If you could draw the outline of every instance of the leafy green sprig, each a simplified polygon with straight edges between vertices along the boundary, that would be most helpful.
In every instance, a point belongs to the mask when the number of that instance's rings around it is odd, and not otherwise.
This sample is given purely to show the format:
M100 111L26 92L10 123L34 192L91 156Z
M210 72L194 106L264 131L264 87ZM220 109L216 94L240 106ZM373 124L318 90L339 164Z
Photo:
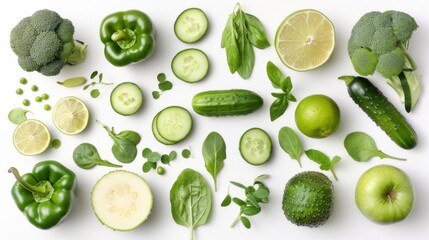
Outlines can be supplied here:
M247 229L251 228L251 223L248 217L253 216L261 212L261 204L269 202L269 194L270 192L268 188L262 181L264 179L268 177L268 175L264 174L257 177L254 181L252 185L246 186L240 183L234 181L230 181L231 184L243 190L246 197L245 199L241 199L237 197L231 197L228 188L228 193L220 205L223 207L229 206L232 202L239 206L240 210L238 216L234 220L230 226L234 227L239 220Z
M164 168L158 165L159 162L166 165L170 165L170 162L177 158L177 152L173 150L168 154L162 154L158 152L154 151L153 151L149 148L144 148L142 152L142 156L146 159L146 162L143 164L142 169L144 173L150 172L152 169L157 170L157 174L163 175L165 171L166 170L159 170Z
M95 71L91 73L90 78L92 81L84 86L83 89L84 90L88 89L90 87L94 87L97 85L113 85L113 83L109 83L103 82L103 73L99 73L98 71ZM90 91L90 94L92 98L96 98L100 95L100 91L99 88L95 88ZM95 80L95 79L98 75L98 80Z
M320 165L320 169L322 170L329 171L333 174L334 178L338 181L337 175L335 174L334 169L334 165L336 165L341 159L342 158L338 156L334 156L332 160L325 154L322 152L318 150L312 149L310 149L305 151L306 156L311 160Z
M158 83L158 87L159 91L153 91L152 93L152 97L155 99L159 99L159 98L163 92L170 90L174 87L173 86L172 82L167 80L166 77L165 73L159 73L157 76Z

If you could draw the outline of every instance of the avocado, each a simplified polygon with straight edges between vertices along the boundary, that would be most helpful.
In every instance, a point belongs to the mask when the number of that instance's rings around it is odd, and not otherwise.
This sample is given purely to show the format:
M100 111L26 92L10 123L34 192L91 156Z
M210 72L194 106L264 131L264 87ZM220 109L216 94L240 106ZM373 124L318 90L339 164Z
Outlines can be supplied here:
M332 182L327 176L322 173L314 171L305 171L297 174L290 179L286 185L284 191L282 208L287 219L291 222L299 226L318 227L322 225L327 221L331 214L333 209L333 195L334 191Z

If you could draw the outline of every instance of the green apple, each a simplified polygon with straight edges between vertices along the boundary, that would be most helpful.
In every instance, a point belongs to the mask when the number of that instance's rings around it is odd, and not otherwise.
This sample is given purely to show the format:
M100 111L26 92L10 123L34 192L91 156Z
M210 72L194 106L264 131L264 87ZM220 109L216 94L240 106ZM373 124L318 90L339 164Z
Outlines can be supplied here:
M355 191L355 200L358 208L366 217L378 223L392 223L400 221L406 218L412 210L414 203L414 192L412 184L407 174L400 169L390 165L380 165L371 168L362 174L362 175L358 181Z

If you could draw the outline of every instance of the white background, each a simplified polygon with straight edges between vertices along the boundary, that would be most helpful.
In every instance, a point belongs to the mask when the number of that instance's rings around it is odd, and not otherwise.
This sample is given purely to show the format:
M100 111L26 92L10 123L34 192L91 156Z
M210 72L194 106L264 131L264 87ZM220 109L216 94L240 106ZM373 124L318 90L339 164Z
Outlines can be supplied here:
M187 0L165 1L21 1L15 0L2 10L0 45L2 75L0 124L1 128L0 195L0 239L94 239L188 239L187 228L175 224L170 213L169 191L178 174L185 168L190 167L202 173L212 186L211 177L205 169L201 153L202 142L209 132L216 131L222 134L227 144L227 159L218 179L218 192L214 193L212 213L207 224L198 228L195 234L195 239L428 239L429 235L429 199L427 166L428 146L426 125L429 120L426 112L428 101L426 77L429 67L427 59L429 23L425 1L361 0L357 1L311 0L304 1L244 0L240 2L245 11L258 17L264 25L269 39L272 44L277 27L286 16L296 10L311 8L320 10L332 20L336 29L336 48L331 58L322 68L301 74L288 69L281 64L273 46L264 50L255 50L256 60L253 74L249 80L242 80L237 74L231 75L228 69L224 49L220 48L221 34L228 16L237 1L195 1ZM392 142L351 100L342 81L337 80L338 75L355 74L347 55L347 42L353 24L366 12L375 10L382 11L391 9L404 11L414 16L420 27L411 40L410 51L421 70L423 86L420 102L412 113L406 113L394 92L379 75L371 76L373 81L412 124L419 136L418 146L411 150L403 150ZM334 182L335 201L333 214L325 225L315 229L295 226L286 220L281 209L281 201L285 183L296 173L307 170L318 170L317 165L303 156L303 169L279 148L277 137L278 130L285 125L297 130L293 117L296 103L292 103L284 115L275 122L269 121L269 106L274 99L270 95L273 89L265 73L266 61L272 61L291 77L294 85L293 94L299 100L311 94L326 94L337 102L341 110L341 125L336 133L325 139L310 139L300 134L305 149L316 148L331 156L338 155L343 159L335 168L340 181L334 181L330 173L325 172ZM105 131L95 123L96 119L119 130L131 129L139 132L142 136L137 159L123 168L142 175L151 186L155 199L153 211L147 222L131 232L115 232L100 224L90 207L90 192L95 182L111 169L101 166L88 171L78 168L72 160L72 151L80 142L94 143L103 158L117 163L110 151L111 141ZM51 77L25 72L18 66L16 57L9 47L9 32L19 20L42 8L54 9L63 17L72 20L76 29L75 38L89 44L86 62L73 67L65 67L59 76ZM15 180L6 170L13 165L23 173L30 172L36 162L53 158L76 172L78 181L77 196L71 214L61 225L49 230L40 230L30 224L12 200L10 189ZM414 209L407 220L391 225L380 225L367 220L358 210L354 201L354 189L359 176L370 167L384 163L395 165L405 171L413 182L416 195ZM99 25L104 17L113 12L135 8L144 11L152 18L157 30L156 53L146 62L119 68L111 65L104 57L102 44L99 39ZM191 108L191 100L194 94L205 90L243 88L256 91L264 98L264 107L250 115L238 117L209 118L196 115ZM81 76L88 77L95 70L103 72L105 82L133 81L141 87L145 96L145 104L137 115L126 117L114 113L110 106L109 95L113 87L102 88L100 98L93 99L80 88L64 88L54 82L70 77ZM61 149L51 149L38 156L28 157L21 155L15 150L11 140L15 126L7 120L8 111L16 107L21 107L24 97L32 100L30 117L41 120L47 124L53 137L62 140ZM227 192L230 179L250 185L255 176L264 173L271 175L265 182L271 190L270 203L262 206L262 212L250 219L253 225L249 231L240 225L230 229L229 224L236 216L238 209L234 204L224 209L219 205ZM91 115L89 126L83 133L75 136L65 136L55 129L51 119L51 112L43 111L43 104L34 102L34 96L47 92L51 98L46 102L53 106L61 97L73 95L87 102ZM193 132L185 141L173 146L164 146L155 140L150 129L152 118L160 109L171 105L180 105L190 110L194 118ZM171 59L179 51L189 47L197 47L206 52L211 62L210 75L203 81L192 86L175 78L170 68ZM261 127L271 135L274 147L271 162L257 168L246 163L239 155L238 142L242 133L250 127ZM374 137L379 148L390 154L407 158L406 162L375 159L367 163L359 163L352 160L343 147L343 139L349 132L357 130L366 131ZM180 42L174 35L173 24L179 13L189 7L199 7L207 13L210 27L206 37L198 43L190 45ZM153 172L144 173L140 170L144 160L140 154L145 146L161 152L178 151L190 147L194 156L190 159L177 158L162 177ZM156 75L163 71L174 85L172 90L165 93L156 101L151 96L151 92L157 89ZM25 90L24 96L15 95L15 91L19 86ZM29 83L24 86L19 83L20 77L26 77ZM40 87L35 94L29 88L34 84ZM231 194L239 195L235 188L231 188Z

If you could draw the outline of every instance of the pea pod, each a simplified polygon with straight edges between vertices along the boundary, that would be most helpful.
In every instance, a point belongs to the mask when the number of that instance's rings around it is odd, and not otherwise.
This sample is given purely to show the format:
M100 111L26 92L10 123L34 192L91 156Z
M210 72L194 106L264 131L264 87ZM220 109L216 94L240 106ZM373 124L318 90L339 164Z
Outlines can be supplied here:
M87 82L87 79L84 77L74 77L65 80L61 82L62 81L57 81L58 84L63 86L66 87L73 87L82 85Z

